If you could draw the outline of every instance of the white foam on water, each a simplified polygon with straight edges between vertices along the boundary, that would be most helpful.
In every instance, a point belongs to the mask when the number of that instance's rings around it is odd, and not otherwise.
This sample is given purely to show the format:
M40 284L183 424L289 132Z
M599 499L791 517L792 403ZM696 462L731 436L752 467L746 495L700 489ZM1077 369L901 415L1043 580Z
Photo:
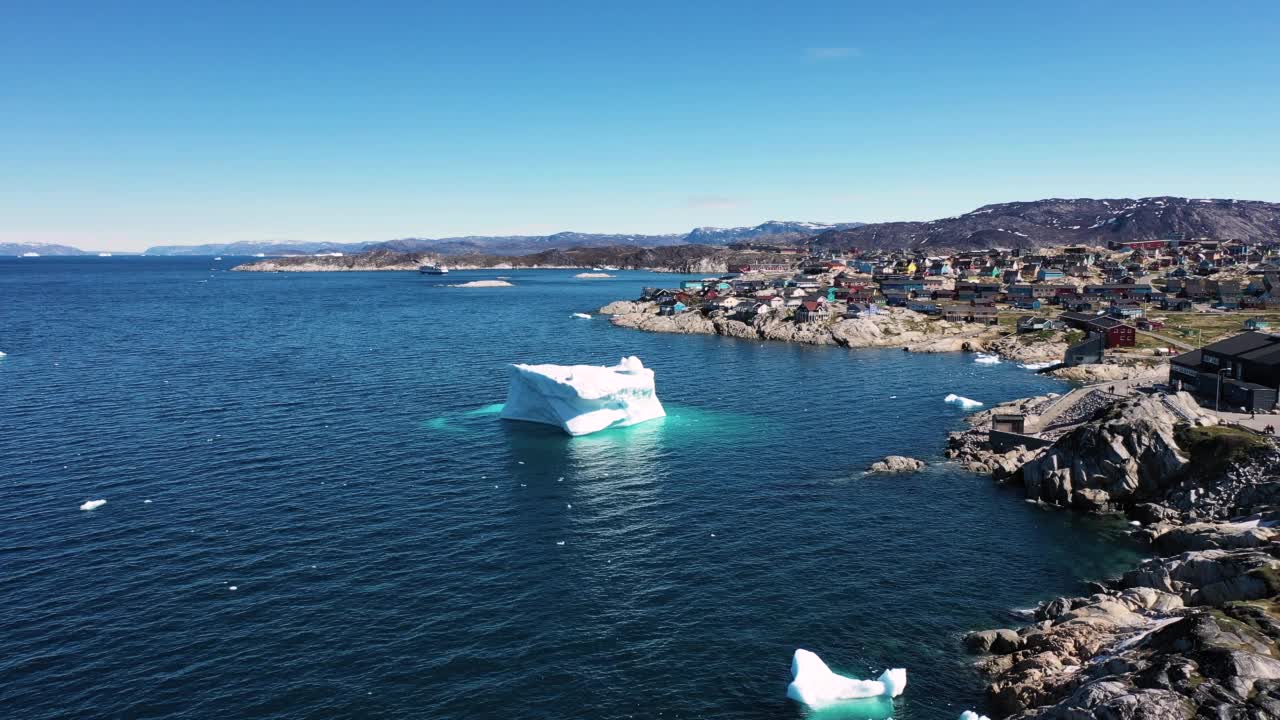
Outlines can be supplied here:
M998 355L986 354L979 353L975 359L974 362L978 364L993 365L1002 363Z
M106 504L108 500L102 499L95 500L91 500L87 501L78 508L83 511L92 511Z
M1020 369L1036 371L1050 367L1059 364L1055 361L1043 361L1045 362L1025 363L1017 365Z

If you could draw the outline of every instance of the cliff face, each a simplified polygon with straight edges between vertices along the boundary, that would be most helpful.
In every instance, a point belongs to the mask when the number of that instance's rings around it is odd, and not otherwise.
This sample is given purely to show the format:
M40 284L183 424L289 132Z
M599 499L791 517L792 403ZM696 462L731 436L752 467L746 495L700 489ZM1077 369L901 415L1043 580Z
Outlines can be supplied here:
M814 238L814 246L825 248L891 248L958 249L1032 247L1075 245L1105 245L1109 242L1164 239L1177 232L1193 236L1256 241L1280 239L1280 204L1254 201L1192 199L1172 197L1132 199L1053 199L988 205L960 216L924 222L898 222L871 224L856 228L827 231Z
M1028 498L1089 511L1102 511L1118 509L1138 499L1154 497L1167 485L1174 481L1189 461L1175 439L1175 427L1187 418L1198 425L1213 425L1216 421L1200 412L1194 400L1186 393L1169 396L1138 397L1107 407L1103 416L1082 425L1061 438L1047 452L1022 467L1022 476Z

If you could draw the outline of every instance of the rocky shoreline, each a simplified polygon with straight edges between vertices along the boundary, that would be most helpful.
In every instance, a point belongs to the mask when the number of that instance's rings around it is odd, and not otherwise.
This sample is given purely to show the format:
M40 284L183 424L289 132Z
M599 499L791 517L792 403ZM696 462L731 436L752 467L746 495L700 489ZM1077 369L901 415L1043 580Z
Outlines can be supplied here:
M1137 537L1150 543L1155 556L1120 577L1094 584L1089 596L1054 598L1038 606L1029 625L970 633L965 642L989 680L988 699L995 714L1015 718L1104 719L1280 718L1280 542L1280 450L1272 439L1241 428L1221 424L1186 395L1153 389L1086 403L1086 415L1045 447L993 448L981 427L996 413L1034 414L1052 406L1055 396L1022 399L972 416L973 429L951 435L947 457L1023 490L1029 500L1088 513L1117 513L1128 517Z
M778 315L761 315L751 322L735 320L720 312L709 313L687 312L671 315L660 315L656 302L624 301L611 302L597 311L610 317L613 325L650 332L718 335L738 338L857 348L898 348L911 352L975 352L996 355L1005 361L1036 367L1061 362L1068 345L1062 333L1050 333L1048 337L1037 337L1034 342L1024 342L1025 336L1009 334L998 327L931 319L907 309L888 307L876 314L853 319L839 319L829 323L798 323ZM1152 366L1106 363L1052 369L1047 374L1072 382L1089 383L1125 380L1147 373L1163 374L1163 365Z

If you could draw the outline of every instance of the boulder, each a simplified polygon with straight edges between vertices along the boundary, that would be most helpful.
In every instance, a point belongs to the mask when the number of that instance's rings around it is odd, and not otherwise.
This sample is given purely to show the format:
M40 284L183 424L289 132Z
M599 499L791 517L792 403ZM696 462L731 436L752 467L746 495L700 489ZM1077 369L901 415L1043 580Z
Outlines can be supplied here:
M926 463L920 460L900 455L890 455L872 464L868 468L867 473L894 473L917 472L926 467Z

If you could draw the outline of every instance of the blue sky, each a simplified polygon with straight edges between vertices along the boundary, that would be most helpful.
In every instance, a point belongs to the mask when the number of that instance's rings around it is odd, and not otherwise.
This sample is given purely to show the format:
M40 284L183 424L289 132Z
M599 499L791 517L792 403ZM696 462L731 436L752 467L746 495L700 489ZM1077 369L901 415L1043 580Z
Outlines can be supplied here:
M993 202L1044 197L1174 195L1280 200L1280 2L1134 2L700 3L64 2L8 0L0 11L0 241L66 242L90 249L140 249L152 244L284 239L359 241L414 236L582 231L681 232L699 225L741 225L776 219L880 221L948 216Z

